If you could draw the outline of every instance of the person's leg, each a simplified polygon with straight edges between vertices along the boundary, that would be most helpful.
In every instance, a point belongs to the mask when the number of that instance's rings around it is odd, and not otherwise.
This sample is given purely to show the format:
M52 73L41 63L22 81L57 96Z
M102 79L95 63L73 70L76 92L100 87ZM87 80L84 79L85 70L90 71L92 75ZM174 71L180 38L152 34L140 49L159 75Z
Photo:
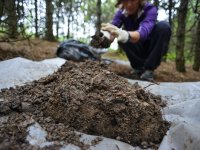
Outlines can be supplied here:
M160 65L162 57L167 52L170 38L171 36L171 30L170 26L167 22L163 21L155 25L155 26L150 35L150 37L145 43L145 48L147 51L147 57L144 63L145 70L147 70L139 77L144 80L153 81L154 79L154 70Z
M162 57L167 52L170 38L171 36L171 29L169 23L165 22L166 21L162 21L158 23L157 23L152 31L150 35L150 39L145 43L145 48L147 51L148 55L144 63L144 67L148 70L154 70L160 65Z
M143 68L145 60L144 55L144 47L142 43L136 43L136 44L131 42L123 43L120 42L118 43L121 48L123 49L126 54L133 69L140 70L142 68Z

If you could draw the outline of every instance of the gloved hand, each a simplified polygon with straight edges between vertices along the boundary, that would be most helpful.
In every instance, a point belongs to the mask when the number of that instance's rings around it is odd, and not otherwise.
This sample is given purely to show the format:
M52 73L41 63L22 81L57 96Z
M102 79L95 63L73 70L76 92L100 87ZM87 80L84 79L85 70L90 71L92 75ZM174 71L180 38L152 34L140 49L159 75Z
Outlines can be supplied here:
M92 41L91 39L90 45L96 48L106 48L110 47L110 46L112 42L111 38L111 34L109 32L105 31L101 31L100 33L96 33L96 34L92 36Z
M126 43L129 39L129 33L128 32L117 27L109 23L105 23L107 24L102 24L102 28L100 28L104 31L108 31L112 35L117 38L119 42Z

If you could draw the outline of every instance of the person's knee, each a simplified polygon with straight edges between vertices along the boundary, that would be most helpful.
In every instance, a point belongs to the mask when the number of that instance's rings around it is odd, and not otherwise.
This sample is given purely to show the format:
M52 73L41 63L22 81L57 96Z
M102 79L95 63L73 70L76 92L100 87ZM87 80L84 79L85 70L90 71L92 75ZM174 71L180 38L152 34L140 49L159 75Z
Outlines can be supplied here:
M171 28L169 23L165 21L161 21L157 23L157 30L169 33L170 35L171 33Z
M126 48L126 44L122 43L123 42L118 42L118 45L120 49L124 50Z

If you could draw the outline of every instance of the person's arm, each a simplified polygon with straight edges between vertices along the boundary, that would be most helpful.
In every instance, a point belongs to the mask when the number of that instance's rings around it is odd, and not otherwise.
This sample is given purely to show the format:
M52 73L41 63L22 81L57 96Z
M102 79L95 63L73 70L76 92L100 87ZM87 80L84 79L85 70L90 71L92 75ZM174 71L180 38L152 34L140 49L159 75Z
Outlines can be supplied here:
M146 9L149 9L146 12L145 17L141 23L140 24L138 30L133 32L134 33L130 32L130 35L133 41L137 40L145 41L148 37L156 23L157 19L157 14L158 16L157 9L156 7L152 5L152 6L147 7ZM138 36L137 34L139 33L139 37ZM137 39L139 38L139 40Z
M153 6L149 6L145 17L141 23L140 24L138 30L134 31L130 31L128 32L130 36L130 40L134 43L136 43L141 40L141 41L145 41L151 32L156 22L157 18L157 9L156 7L152 5Z
M129 32L128 32L130 36L130 39L133 43L137 43L140 39L140 33L137 31L131 31Z
M111 24L118 27L119 29L122 25L122 21L123 23L122 19L123 17L122 10L120 9L118 10L117 10L111 22Z

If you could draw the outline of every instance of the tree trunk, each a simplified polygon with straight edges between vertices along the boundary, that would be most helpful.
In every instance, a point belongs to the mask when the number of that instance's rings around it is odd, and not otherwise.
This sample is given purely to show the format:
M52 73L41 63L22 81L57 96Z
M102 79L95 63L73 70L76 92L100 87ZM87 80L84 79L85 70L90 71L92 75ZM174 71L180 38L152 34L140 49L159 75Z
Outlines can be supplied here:
M18 18L20 21L19 23L18 21L18 31L22 37L26 37L25 22L25 17L24 2L25 4L24 0L19 0L21 1L17 1L16 6L16 8L17 12L16 10Z
M176 54L176 70L180 72L184 72L186 71L185 66L184 50L185 38L186 19L188 7L188 1L190 0L181 0L180 6L178 10L178 20L177 37Z
M96 32L99 33L100 33L101 27L101 14L102 16L101 7L101 0L97 0L97 17L96 28Z
M160 4L159 0L154 0L154 4L158 9L159 6L159 2Z
M59 17L60 19L59 14L56 15L58 20L57 19L56 26L56 38L58 41L59 37Z
M70 22L70 16L68 16L68 20L67 23L68 21L67 28L67 36L66 36L68 40L70 37L70 24L71 20Z
M5 4L6 10L7 15L8 15L7 19L8 29L8 34L9 38L17 38L18 36L18 30L17 32L18 26L18 17L16 11L16 7L15 0L7 0Z
M46 27L45 35L45 39L49 41L55 41L55 39L53 33L53 8L52 1L49 0L45 0L46 4L46 23L45 27Z
M57 13L56 14L57 18L56 25L56 38L58 41L59 37L59 26L60 18L61 18L60 15L61 15L60 12L61 8L62 4L61 6L62 0L58 0L56 4L57 8Z
M5 0L0 0L0 25L1 23L1 19L4 14L4 10Z
M173 4L173 0L169 0L168 2L169 2L168 6L169 14L168 20L171 27L172 25L172 16Z
M37 5L38 1L39 0L35 0L35 37L38 38L39 38L38 27L38 3Z
M70 5L68 12L68 20L67 23L68 21L67 28L68 26L67 30L68 28L67 33L67 38L68 40L71 36L70 27L71 22L72 10L73 3L72 0L70 0L69 4L70 2L69 6ZM73 20L73 19L72 18L72 20Z
M199 43L200 39L200 20L199 18L198 22L196 36L195 52L194 59L193 70L198 71L199 71L200 67L200 41Z

